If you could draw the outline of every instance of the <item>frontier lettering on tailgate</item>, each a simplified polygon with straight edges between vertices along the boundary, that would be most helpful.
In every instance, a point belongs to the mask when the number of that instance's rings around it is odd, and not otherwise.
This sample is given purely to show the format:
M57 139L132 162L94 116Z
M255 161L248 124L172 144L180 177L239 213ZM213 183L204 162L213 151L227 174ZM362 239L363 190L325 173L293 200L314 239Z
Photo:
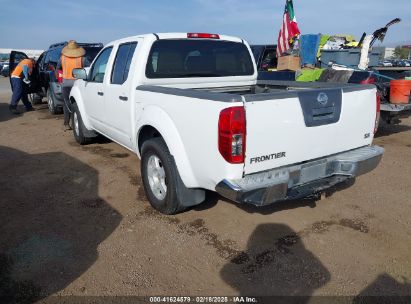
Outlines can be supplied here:
M258 157L252 158L251 157L250 164L257 163L258 163L275 159L284 158L286 157L286 152L278 152L280 153L276 153L269 155L262 156Z

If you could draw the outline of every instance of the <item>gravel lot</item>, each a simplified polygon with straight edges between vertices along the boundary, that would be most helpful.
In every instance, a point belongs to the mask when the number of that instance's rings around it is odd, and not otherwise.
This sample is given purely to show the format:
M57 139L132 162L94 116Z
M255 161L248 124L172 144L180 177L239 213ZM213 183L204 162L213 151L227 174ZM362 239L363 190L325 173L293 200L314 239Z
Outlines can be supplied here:
M10 92L8 79L0 77L0 294L9 293L20 299L44 298L53 295L80 295L84 296L117 295L305 295L411 295L411 158L411 118L405 119L398 126L384 126L374 142L386 149L381 165L373 172L357 179L355 183L342 186L323 200L304 200L283 203L260 209L250 206L240 206L211 193L204 204L177 216L164 216L155 212L146 201L140 178L138 157L118 145L107 140L84 147L77 146L71 132L62 131L62 117L49 114L46 103L35 106L37 111L13 117L8 111Z

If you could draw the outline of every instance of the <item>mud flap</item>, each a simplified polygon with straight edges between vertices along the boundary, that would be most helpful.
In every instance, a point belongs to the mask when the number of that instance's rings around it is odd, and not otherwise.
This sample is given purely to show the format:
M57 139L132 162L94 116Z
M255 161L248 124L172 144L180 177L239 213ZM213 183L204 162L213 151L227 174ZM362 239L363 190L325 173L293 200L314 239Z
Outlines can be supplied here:
M193 189L187 188L181 178L175 163L174 157L171 155L172 159L173 158L175 169L176 174L175 178L176 182L176 187L177 195L179 198L181 205L185 207L190 207L198 205L204 201L205 199L205 190L201 189Z

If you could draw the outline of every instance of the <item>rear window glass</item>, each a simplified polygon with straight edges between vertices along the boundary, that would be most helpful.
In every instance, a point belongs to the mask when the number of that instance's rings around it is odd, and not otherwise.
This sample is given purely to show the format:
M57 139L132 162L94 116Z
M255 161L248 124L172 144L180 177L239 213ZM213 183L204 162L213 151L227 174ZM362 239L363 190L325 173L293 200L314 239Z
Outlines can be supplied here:
M56 68L57 65L60 59L62 48L57 48L49 51L48 59L48 63Z
M85 67L91 66L90 65L94 59L100 51L103 48L101 47L85 47L83 46L86 52L85 57Z
M250 54L246 46L242 43L213 40L196 40L159 40L154 43L151 50L146 68L146 74L147 78L174 78L197 77L217 77L254 75L254 69Z

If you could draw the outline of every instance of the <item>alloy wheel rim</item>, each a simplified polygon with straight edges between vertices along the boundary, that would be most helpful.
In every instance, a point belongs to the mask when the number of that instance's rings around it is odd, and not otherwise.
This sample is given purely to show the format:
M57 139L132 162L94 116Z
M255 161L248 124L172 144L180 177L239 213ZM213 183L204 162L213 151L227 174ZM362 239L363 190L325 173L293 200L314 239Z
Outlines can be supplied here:
M50 91L48 94L48 105L51 112L53 109L53 102Z
M166 197L167 191L166 177L164 168L161 160L155 155L151 155L148 160L147 169L147 174L150 187L151 191L158 200L162 200Z
M74 113L73 118L74 125L74 129L78 137L79 135L79 125L77 113Z

